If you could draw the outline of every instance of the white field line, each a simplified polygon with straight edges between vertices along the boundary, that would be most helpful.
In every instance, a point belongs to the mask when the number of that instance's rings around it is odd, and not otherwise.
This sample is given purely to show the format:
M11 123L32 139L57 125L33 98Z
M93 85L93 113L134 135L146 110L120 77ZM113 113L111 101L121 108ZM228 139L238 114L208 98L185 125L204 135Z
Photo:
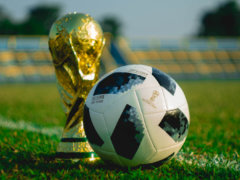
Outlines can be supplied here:
M223 154L220 155L216 154L213 156L196 155L192 152L189 151L189 153L185 152L184 153L181 149L175 157L176 160L182 163L186 163L191 165L195 165L199 167L205 168L214 167L231 170L240 172L240 164L239 155L236 153L232 159L232 160L225 158Z
M186 152L180 151L175 157L176 160L182 163L186 163L191 165L195 165L202 168L215 167L232 170L236 171L240 171L240 165L239 156L237 153L233 159L233 160L226 159L223 155L216 155L212 157L213 156L196 155L192 152L189 149L188 152ZM61 127L43 127L35 125L32 123L23 121L23 120L16 122L10 119L5 118L1 116L0 117L0 127L16 130L23 130L41 134L49 136L56 136L60 137L63 130L63 128Z
M14 130L23 130L38 133L49 136L56 136L61 137L61 132L62 134L63 128L61 127L45 127L39 126L29 122L26 122L22 120L16 122L10 119L5 118L1 116L0 117L0 127L1 127Z

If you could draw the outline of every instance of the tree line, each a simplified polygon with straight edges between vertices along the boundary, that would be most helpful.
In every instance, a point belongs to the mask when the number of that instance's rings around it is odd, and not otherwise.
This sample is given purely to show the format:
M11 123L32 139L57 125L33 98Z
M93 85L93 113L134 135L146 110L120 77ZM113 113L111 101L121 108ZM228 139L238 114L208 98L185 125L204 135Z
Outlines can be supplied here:
M4 12L3 7L0 7L0 35L48 35L51 26L54 21L59 17L61 10L61 6L40 5L33 8L29 10L28 17L21 22L17 22L13 21L9 15ZM200 23L200 27L196 35L201 37L210 36L218 36L231 37L240 36L240 9L238 3L234 0L230 0L221 4L214 9L207 12L203 15ZM121 33L122 23L117 17L107 16L99 21L102 27L104 32L110 32L114 38L118 37Z
M9 15L4 12L3 7L0 7L0 35L48 35L51 26L57 18L59 18L61 10L61 7L59 6L40 5L40 6L33 7L33 8L29 10L28 17L24 20L21 22L16 22L9 17ZM115 17L111 16L107 16L100 20L100 23L102 27L104 32L109 32L115 37L119 36L121 34L120 30L121 28L121 24L119 19Z

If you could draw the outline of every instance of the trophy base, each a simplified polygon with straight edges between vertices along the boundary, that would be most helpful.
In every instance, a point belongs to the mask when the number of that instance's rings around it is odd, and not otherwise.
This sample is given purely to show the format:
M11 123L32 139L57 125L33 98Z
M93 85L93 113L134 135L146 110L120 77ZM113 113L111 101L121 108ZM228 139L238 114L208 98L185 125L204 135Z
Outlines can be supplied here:
M99 157L95 154L97 153L92 152L88 152L78 153L75 152L71 153L61 152L57 152L56 154L56 158L61 159L79 159L77 160L82 159L90 159L88 160L93 161L97 159Z
M60 143L59 144L56 154L56 157L60 159L84 159L86 158L90 160L94 160L98 157L96 153L94 152L93 151L88 142L86 137L84 138L62 138Z
M58 146L56 154L56 158L63 159L87 159L91 161L96 160L97 156L98 157L89 144L85 134L84 132L83 125L82 121L68 131L64 130L61 140Z

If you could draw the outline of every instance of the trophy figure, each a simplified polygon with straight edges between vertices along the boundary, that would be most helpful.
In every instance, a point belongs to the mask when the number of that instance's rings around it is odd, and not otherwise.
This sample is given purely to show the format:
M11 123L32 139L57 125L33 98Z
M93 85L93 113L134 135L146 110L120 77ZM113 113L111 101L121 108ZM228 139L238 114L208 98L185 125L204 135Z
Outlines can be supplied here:
M85 101L89 92L97 80L98 78L100 63L100 58L105 42L104 36L100 26L93 18L88 15L79 13L70 13L55 21L51 28L49 35L49 49L52 56L54 66L57 80L58 89L63 102L67 120L63 132L62 137L57 150L57 157L70 159L75 158L88 158L91 160L95 159L96 155L88 143L85 134L83 127L83 109Z

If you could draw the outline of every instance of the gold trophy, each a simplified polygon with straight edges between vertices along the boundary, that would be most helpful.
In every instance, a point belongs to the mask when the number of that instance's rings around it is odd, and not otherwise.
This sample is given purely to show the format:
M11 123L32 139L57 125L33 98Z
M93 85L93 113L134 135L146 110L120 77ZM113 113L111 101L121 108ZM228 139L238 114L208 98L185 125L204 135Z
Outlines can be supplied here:
M57 150L57 157L70 159L75 158L89 158L90 160L94 160L96 156L88 142L83 127L83 109L85 101L89 92L97 80L100 66L100 58L105 42L102 30L100 26L93 18L88 15L79 13L70 13L55 21L51 28L49 35L49 47L52 57L57 79L58 89L63 101L65 111L67 118L60 143Z

